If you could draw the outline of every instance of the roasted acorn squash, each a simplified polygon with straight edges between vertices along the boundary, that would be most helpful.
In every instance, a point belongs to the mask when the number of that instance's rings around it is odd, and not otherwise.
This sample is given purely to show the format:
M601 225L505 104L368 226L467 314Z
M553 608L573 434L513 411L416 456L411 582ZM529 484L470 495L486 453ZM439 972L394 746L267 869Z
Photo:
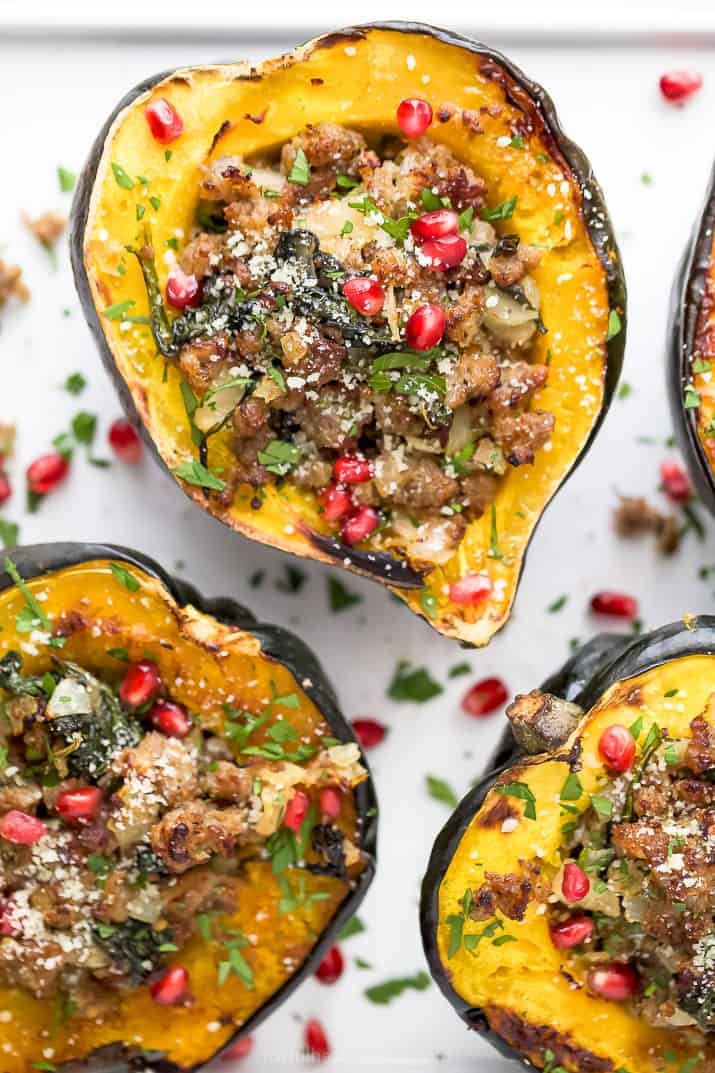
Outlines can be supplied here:
M197 215L197 184L202 167L231 154L250 160L277 150L308 124L338 122L363 133L369 142L398 134L397 109L402 99L415 96L430 102L436 118L428 134L485 179L494 208L483 212L501 236L516 229L524 242L541 247L542 258L533 276L541 296L541 333L531 356L548 369L548 383L535 392L533 403L556 417L552 440L531 465L519 465L502 478L492 507L469 523L456 550L441 566L426 566L416 550L410 559L396 539L388 546L378 531L355 549L333 537L315 494L292 486L290 477L260 490L241 483L228 504L196 477L179 480L185 492L202 508L241 534L294 554L353 569L382 581L441 633L481 646L507 621L530 538L544 508L587 449L610 402L622 363L625 339L625 285L615 240L602 196L585 155L562 132L550 97L504 57L484 45L426 25L394 23L357 27L325 35L278 59L182 69L146 80L123 99L100 132L78 185L73 212L72 256L76 282L86 316L126 410L170 472L200 458L215 474L228 471L232 457L229 432L224 427L200 448L192 437L177 367L158 358L147 313L161 333L159 299L172 252L190 234ZM144 109L167 100L181 117L184 132L167 145L151 135ZM488 574L489 598L451 600L450 585L472 574ZM157 272L150 309L140 267L130 248L146 258L153 253Z
M331 735L322 748L355 742L320 665L300 640L281 628L257 624L252 615L227 598L204 600L190 585L167 576L153 561L128 549L96 544L51 544L9 550L0 579L0 657L16 649L22 657L24 675L46 675L80 667L110 684L118 682L130 661L152 659L173 698L193 713L194 724L214 730L213 744L231 741L242 751L247 741L228 734L228 720L263 712L268 716L250 733L251 743L265 758L282 751L274 743L292 741L313 757L321 737ZM275 847L245 844L238 848L237 897L224 915L204 914L209 924L197 928L175 953L165 953L162 971L180 962L190 981L188 1001L158 1007L152 999L151 981L110 992L110 1004L96 1020L83 1018L82 1009L68 1010L54 998L37 999L25 989L0 986L0 1045L3 1073L29 1073L38 1069L112 1071L144 1070L171 1073L198 1068L270 1014L316 966L338 931L358 906L373 877L376 829L374 792L369 777L342 793L339 819L310 819L331 836L333 849L352 843L358 848L351 864L325 863L312 838L296 856L285 843L282 864L276 863ZM238 973L217 969L237 935ZM6 659L3 668L3 711L7 713L8 681L22 683ZM3 796L16 776L3 760ZM109 922L100 936L112 946L115 927ZM271 736L272 729L291 725L295 733ZM71 763L76 741L60 754ZM13 942L4 926L0 945ZM216 858L222 878L228 869ZM253 781L253 795L264 789Z
M436 840L423 884L421 914L423 941L433 976L460 1016L505 1055L544 1070L645 1073L711 1068L715 1053L710 1027L708 971L687 938L690 928L712 929L708 882L690 877L691 854L707 853L700 827L682 838L677 824L663 838L662 854L652 841L661 821L639 828L644 812L673 784L711 799L709 768L715 754L692 758L713 729L712 699L715 694L715 617L700 617L669 625L637 640L605 634L588 643L538 691L516 700L509 712L512 722L484 779L465 797ZM604 997L604 977L595 971L633 942L641 941L644 958L649 942L649 904L660 913L663 902L642 897L642 887L629 888L621 872L635 866L623 853L612 856L625 828L637 828L642 844L637 876L657 874L663 884L684 883L686 901L673 903L660 921L667 929L648 956L663 957L674 973L681 944L691 972L666 978L639 976L625 960L605 964L616 968L616 990ZM585 889L567 892L564 859L566 841L599 829L607 834L592 858L581 856L569 882L586 877ZM617 778L603 732L615 724L631 749L624 799L607 797ZM637 894L619 919L612 889L620 874L621 890ZM704 899L695 915L688 900L698 888ZM667 988L675 980L682 990L675 1003ZM681 763L686 774L682 785L674 774ZM700 763L701 782L687 769Z

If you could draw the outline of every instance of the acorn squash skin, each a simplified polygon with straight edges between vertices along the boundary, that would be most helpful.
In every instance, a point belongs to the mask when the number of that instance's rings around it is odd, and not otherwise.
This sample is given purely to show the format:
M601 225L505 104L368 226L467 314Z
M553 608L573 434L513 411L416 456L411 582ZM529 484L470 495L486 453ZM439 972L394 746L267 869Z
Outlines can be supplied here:
M365 129L397 130L393 112L402 96L423 95L435 106L447 99L472 109L481 103L471 84L459 99L466 79L478 83L486 103L500 102L504 110L500 128L484 109L485 132L468 143L435 121L429 132L480 170L480 152L489 154L507 120L524 133L529 149L512 150L515 157L491 175L484 170L494 200L508 199L510 192L541 201L519 215L518 205L513 224L531 242L548 240L554 208L544 189L568 184L567 215L576 238L566 240L561 232L554 240L559 251L539 284L553 312L551 323L566 342L559 345L552 331L537 342L535 360L550 361L550 381L533 402L556 413L554 449L504 477L495 504L502 558L493 554L489 512L472 523L449 563L428 571L386 552L346 547L326 532L314 499L287 485L279 493L269 487L261 509L248 509L253 492L238 492L231 507L223 508L201 489L178 481L196 504L242 535L299 556L343 567L383 583L437 630L470 646L483 646L508 620L528 545L544 508L591 445L613 397L624 357L627 295L617 246L600 188L582 151L563 134L550 96L499 53L482 44L424 24L396 22L359 26L323 36L274 61L170 72L145 80L119 103L96 140L77 186L72 213L71 253L76 285L86 318L126 412L166 470L185 460L190 446L158 425L152 410L153 384L137 375L119 351L117 329L100 314L108 304L134 297L134 313L144 311L146 300L138 270L131 265L121 283L107 275L101 278L91 253L92 239L103 227L111 236L113 216L122 219L118 208L96 218L110 157L123 123L130 123L152 94L168 96L182 111L192 79L221 78L234 69L230 84L243 94L232 116L254 120L227 132L216 121L188 162L192 176L200 159L246 148L248 153L279 145L308 122L338 119ZM360 110L373 107L357 82L346 87L355 52L361 63L390 65L389 101L379 115ZM461 607L446 600L448 585L470 571L489 571L499 590L479 607ZM556 310L582 301L582 336L570 335ZM170 369L172 429L186 420L178 393L178 373ZM574 367L589 375L590 399L584 408L568 369ZM127 224L121 242L135 241L134 206L125 202L121 212ZM506 170L522 169L525 185L507 189ZM230 465L227 449L212 446L224 433L210 440L212 457ZM410 73L415 52L418 72L431 63L431 84ZM609 338L608 324L611 311L618 314L621 329ZM256 125L256 112L271 102L265 126ZM339 93L356 96L346 111L338 108ZM163 165L163 147L154 146L155 165ZM186 133L172 147L176 164ZM155 220L161 249L167 229ZM427 588L434 599L425 604L421 589ZM570 283L572 268L585 284ZM137 125L138 136L144 145L145 131ZM135 175L142 165L130 159ZM586 345L586 336L600 342Z
M464 797L435 840L421 890L420 921L423 945L431 974L459 1016L502 1055L523 1067L542 1069L547 1065L544 1055L551 1052L550 1068L563 1067L572 1073L648 1073L665 1068L662 1061L647 1064L627 1063L608 1054L606 1048L585 1048L558 1024L558 1010L566 1007L566 996L551 997L551 1013L536 1022L528 1020L522 1007L524 992L514 998L514 1006L472 1004L454 987L454 961L446 963L440 941L444 909L440 912L440 893L456 853L471 828L477 826L479 814L496 783L528 778L529 767L557 759L564 764L563 772L579 770L581 751L580 735L591 710L609 689L625 683L620 699L628 704L629 680L660 672L664 665L691 658L715 656L715 616L698 616L675 622L634 640L630 635L598 634L541 685L541 690L579 705L586 711L578 729L563 748L551 753L528 757L515 741L509 726L505 730L481 780ZM526 956L533 960L548 934L531 939L523 930L534 926L528 922L517 925L517 936L529 950ZM580 1011L584 1020L622 1015L619 1003L607 1003L606 1011ZM536 820L528 827L542 843L546 836ZM499 829L501 818L491 827L493 838L508 838ZM511 952L519 949L519 941L502 948ZM715 665L712 670L711 688L715 688ZM475 961L473 973L480 972L480 963ZM619 1030L609 1025L609 1037ZM657 1043L665 1049L662 1032ZM535 800L538 818L540 799ZM482 858L488 870L489 858Z
M81 578L81 593L90 594L96 577L100 592L111 588L114 622L102 636L102 640L132 626L129 614L122 620L120 605L127 595L108 570L108 562L129 566L141 580L148 601L159 595L161 612L168 615L162 640L169 634L196 649L204 667L216 674L215 652L235 644L236 659L247 659L257 678L265 665L266 677L282 675L306 696L307 733L316 720L326 722L337 740L354 743L354 735L339 708L334 689L314 655L301 639L281 627L258 623L252 613L227 596L206 600L190 583L171 577L152 559L128 548L105 544L67 542L11 548L5 552L25 581L46 577L50 601L43 606L53 612L53 582L67 591L79 591L73 572L87 568L89 574ZM229 1038L223 1036L212 1052L195 1061L175 1061L162 1049L112 1042L57 1064L57 1073L183 1073L199 1070L270 1016L316 968L346 922L354 915L374 877L377 839L377 803L369 768L367 778L352 790L352 804L346 799L347 824L354 824L362 861L345 878L325 881L336 885L328 900L317 904L328 907L317 941L312 939L312 922L306 918L302 934L295 933L295 950L312 941L303 963L255 1007ZM245 885L251 913L260 905L271 908L270 895L260 893L269 886L264 876L255 892ZM136 1016L157 1019L158 1008L146 997L127 1015L136 1030ZM179 1024L184 1048L207 1039L204 1029ZM15 588L15 582L0 569L0 617L4 593ZM172 1016L175 1008L162 1006L160 1024ZM215 977L213 957L206 965L206 979ZM154 648L161 669L164 643ZM80 646L88 631L80 624L77 635ZM27 1056L26 1070L30 1073L37 1055ZM192 964L201 969L201 950ZM194 989L199 1000L202 993L200 984ZM284 951L285 935L278 949ZM138 641L129 635L130 645ZM251 909L251 897L258 899ZM271 928L279 922L270 919Z

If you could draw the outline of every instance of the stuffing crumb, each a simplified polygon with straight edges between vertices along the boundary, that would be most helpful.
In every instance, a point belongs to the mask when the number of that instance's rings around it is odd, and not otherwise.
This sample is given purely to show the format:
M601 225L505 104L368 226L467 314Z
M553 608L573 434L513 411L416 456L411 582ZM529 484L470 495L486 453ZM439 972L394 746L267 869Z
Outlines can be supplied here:
M674 554L679 548L682 531L676 517L671 514L663 514L655 508L643 497L622 496L618 505L613 514L613 528L618 536L629 539L636 538L649 533L655 534L657 550L664 555Z
M0 258L0 308L9 300L13 298L25 303L30 299L30 292L22 279L22 270L19 266L7 264Z
M23 213L23 222L36 238L45 246L52 247L64 232L67 225L67 218L60 213L49 211L34 219Z

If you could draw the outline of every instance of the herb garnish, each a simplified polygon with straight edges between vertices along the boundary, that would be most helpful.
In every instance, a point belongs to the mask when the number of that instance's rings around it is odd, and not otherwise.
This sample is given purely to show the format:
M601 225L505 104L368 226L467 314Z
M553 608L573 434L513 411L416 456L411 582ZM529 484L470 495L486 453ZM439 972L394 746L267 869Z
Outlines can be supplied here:
M358 916L352 916L345 924L338 935L338 940L343 941L367 930L364 924Z
M25 605L16 616L16 628L19 633L29 633L40 629L51 634L52 630L52 624L41 605L32 594L20 575L14 562L6 556L3 564L5 570L12 580L24 598ZM62 647L65 643L65 637L50 637L48 643L53 647Z
M607 341L609 341L619 334L622 329L622 324L621 319L618 313L615 309L612 309L609 314L607 336Z
M311 168L303 149L299 146L293 164L288 175L288 181L302 186L306 186L310 180Z
M482 211L481 216L483 220L492 221L510 219L512 216L518 200L518 196L513 197L497 205L494 209L490 210L485 207Z
M222 492L226 486L224 481L209 470L197 460L192 459L172 469L173 473L189 484Z
M347 589L339 579L334 577L328 577L327 581L329 602L330 608L332 612L339 612L362 602L362 596Z
M458 798L455 792L447 782L438 777L427 774L425 780L428 793L435 800L445 804L454 810L458 803Z
M80 372L76 372L69 375L64 383L64 389L73 395L77 395L81 393L86 386L87 382L84 376Z
M111 166L117 184L124 189L133 189L135 185L134 180L132 179L121 165L112 162Z
M125 566L112 562L110 565L110 569L113 576L128 592L132 593L138 591L141 586L139 581Z
M71 192L75 186L76 178L75 174L62 166L58 166L57 171L59 186L61 192Z
M516 798L525 801L523 816L532 820L536 820L536 800L532 791L528 785L519 781L515 781L507 784L495 786L495 791L500 794Z
M392 679L388 687L387 694L392 700L419 703L426 702L443 693L443 687L432 678L428 670L423 667L411 669L411 664L407 661L400 661L397 666Z
M372 1002L379 1005L386 1005L399 996L407 989L413 989L419 991L426 990L430 985L431 981L429 976L424 972L419 972L412 976L401 977L388 980L381 984L375 985L365 990L365 996Z
M285 476L291 470L298 460L300 453L300 447L282 440L276 439L269 443L263 451L258 451L257 455L259 463L272 473L279 476Z

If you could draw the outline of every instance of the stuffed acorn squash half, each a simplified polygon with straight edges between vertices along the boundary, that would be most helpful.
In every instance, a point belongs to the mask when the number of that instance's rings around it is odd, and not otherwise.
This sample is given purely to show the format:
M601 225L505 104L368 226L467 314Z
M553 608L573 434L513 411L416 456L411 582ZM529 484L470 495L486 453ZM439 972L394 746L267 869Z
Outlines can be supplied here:
M56 544L10 550L0 577L0 975L0 1064L4 1073L45 1070L178 1073L198 1068L266 1016L315 966L339 928L355 910L373 876L375 842L374 797L361 756L321 669L301 641L279 628L261 625L229 599L204 602L192 588L171 579L150 560L124 549L101 545Z
M584 155L562 133L549 97L501 56L484 46L427 26L385 23L332 33L275 60L181 69L143 83L122 101L99 136L79 184L74 209L73 262L84 310L126 407L166 466L195 502L239 533L281 549L369 574L387 585L442 633L482 646L508 618L529 539L543 509L589 444L612 395L623 357L625 289L620 262L601 194Z
M508 711L512 726L496 757L494 770L464 799L436 841L423 887L422 932L431 969L444 993L470 1027L482 1032L504 1053L544 1070L601 1073L660 1073L671 1070L711 1073L715 1060L715 618L702 617L667 626L635 642L612 635L596 638L539 690L516 698Z

